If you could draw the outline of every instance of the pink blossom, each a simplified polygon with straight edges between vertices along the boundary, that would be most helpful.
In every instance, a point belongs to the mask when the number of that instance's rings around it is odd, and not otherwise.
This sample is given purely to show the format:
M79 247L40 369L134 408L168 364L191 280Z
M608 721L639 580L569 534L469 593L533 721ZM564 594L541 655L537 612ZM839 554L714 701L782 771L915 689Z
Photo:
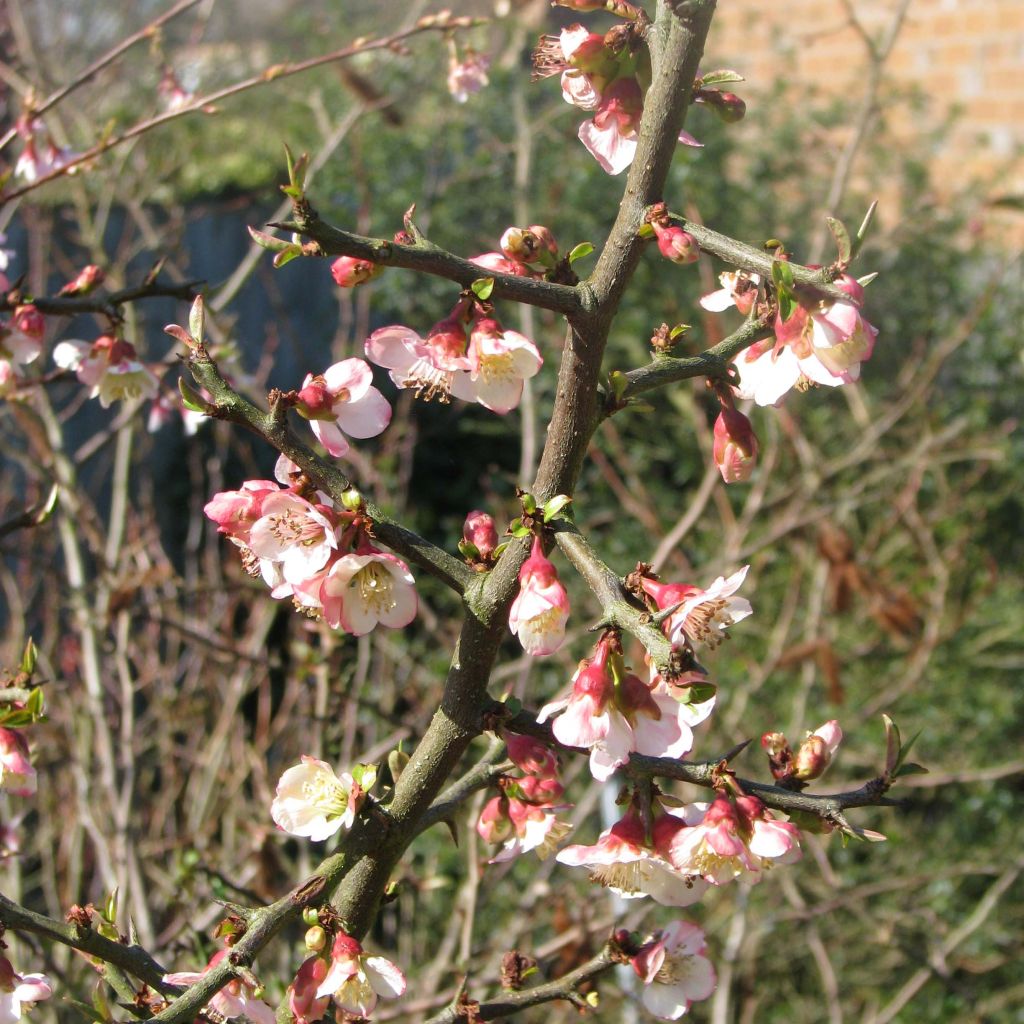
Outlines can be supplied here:
M743 315L749 314L757 297L760 281L759 275L742 270L733 272L722 272L719 277L722 289L704 295L700 300L700 304L704 309L715 312L719 312L733 306Z
M355 636L360 636L371 631L379 624L392 628L404 628L416 615L418 603L414 580L406 564L394 555L364 544L357 552L343 555L334 562L324 578L320 593L325 618L329 625Z
M541 778L556 778L558 766L557 756L553 749L540 741L528 736L508 732L504 737L509 758L524 773Z
M632 804L622 819L603 832L593 846L573 845L564 848L556 855L556 860L566 865L588 867L592 881L607 887L625 898L649 896L662 905L679 907L691 905L699 900L708 886L694 871L679 871L668 856L674 837L686 827L686 820L665 811L655 817L652 829L652 844L648 844L643 822Z
M275 1024L275 1015L273 1009L255 995L256 988L249 982L236 977L210 999L208 1008L228 1018L245 1017L254 1024ZM228 949L220 949L211 959L202 972L179 972L165 975L162 980L170 985L190 986L203 979L206 974L217 966L228 954Z
M424 340L409 328L398 325L378 329L366 340L365 347L367 358L391 371L390 376L397 387L413 389L418 397L428 401L436 397L443 403L448 403L456 381L464 378L468 381L471 364L466 351L466 335L460 324L442 322L447 329L438 329Z
M365 1017L373 1011L379 998L397 998L405 992L406 980L400 969L392 962L382 957L365 955L359 942L344 933L338 933L333 943L329 971L315 992L317 997L332 996L337 1007L350 1013Z
M28 364L36 360L41 353L45 331L45 318L33 304L17 306L10 322L0 324L0 354L6 354L14 363Z
M626 669L620 656L612 652L610 642L603 641L598 644L593 661L582 663L573 678L573 689L569 697L545 705L537 715L540 723L552 715L564 711L551 727L557 740L567 746L590 748L590 769L595 780L605 781L636 752L647 755L681 758L693 747L692 727L707 719L714 707L714 698L695 706L677 701L664 685L646 683Z
M860 374L860 363L871 356L878 331L860 314L859 305L864 290L853 278L845 277L836 283L851 296L851 301L822 302L810 309L799 305L784 322L778 314L775 324L775 339L756 343L738 357L735 364L740 379L735 390L740 397L753 399L759 406L778 405L792 387L806 388L814 384L835 387L857 380Z
M453 54L449 64L447 79L447 85L449 92L458 103L466 103L470 94L478 92L489 83L487 71L491 62L487 56L468 50L462 60L457 60Z
M645 1008L661 1019L676 1020L685 1014L693 1002L708 999L715 989L717 981L713 966L705 956L705 934L695 925L682 921L673 921L655 934L650 941L644 944L630 962L634 970L645 986L642 997Z
M22 733L16 730L0 727L0 789L18 796L31 796L35 794L37 786L37 778L36 771L29 761L29 749L27 741Z
M733 596L745 579L749 566L745 566L728 578L719 577L705 590L690 585L676 584L663 584L645 577L641 581L643 588L655 601L660 611L682 603L662 626L674 645L701 642L714 649L724 638L724 630L752 613L752 607L746 599Z
M260 509L260 517L252 524L247 544L263 563L279 563L281 579L288 584L298 584L325 567L338 546L336 527L332 511L324 505L315 505L292 491L279 491L263 497ZM265 577L271 566L260 564L266 569Z
M452 382L452 394L466 401L475 401L495 413L504 414L517 406L521 398L524 380L531 378L537 373L543 361L537 348L529 339L515 331L505 330L495 319L483 318L475 321L471 331L467 353L470 367L469 374L457 376Z
M385 398L372 383L372 372L366 361L356 358L348 358L332 365L322 374L306 376L296 407L300 414L310 420L313 432L331 455L337 458L345 455L350 446L345 434L361 439L376 436L386 429L391 420L392 410Z
M603 93L593 118L582 123L578 132L579 139L607 173L614 175L619 174L630 165L634 157L638 138L637 134L643 107L643 96L638 82L630 77L614 81Z
M543 861L556 849L557 845L572 829L571 825L556 818L556 813L569 805L558 803L565 791L556 778L528 776L522 779L505 781L503 795L495 798L486 805L477 826L478 833L489 843L504 842L504 847L490 862L494 863L508 861L526 852L535 851Z
M758 442L749 418L730 406L723 407L714 425L713 458L726 484L748 481L755 467L758 451Z
M97 398L105 409L114 401L154 397L158 391L159 383L155 375L137 359L136 350L130 342L105 334L91 344L83 341L64 341L55 346L52 354L55 363L62 368L73 371L81 383L91 388L90 397Z
M90 264L82 268L73 279L62 287L58 293L59 296L73 296L89 294L105 281L105 272L98 265Z
M799 831L794 824L773 819L758 798L743 795L733 800L720 794L710 805L694 804L685 809L689 818L703 810L703 816L698 823L682 830L672 839L669 852L670 861L678 870L698 874L715 885L722 885L737 878L752 884L761 880L761 871L775 863L791 863L800 859Z
M218 525L218 531L240 539L247 544L251 527L262 515L263 502L268 496L281 493L281 487L273 481L256 480L244 482L240 491L217 492L204 507L204 514Z
M488 252L471 258L469 261L492 273L502 273L517 276L524 276L531 277L535 276L534 272L525 264L517 260L511 259L502 252Z
M328 969L328 962L317 954L306 959L300 967L288 991L289 1008L295 1020L295 1024L316 1024L326 1013L330 1000L329 996L317 998L316 993L326 976Z
M13 1024L21 1019L24 1011L35 1003L49 998L52 994L52 986L48 977L40 973L22 975L16 972L7 957L0 954L0 1024Z
M342 829L351 828L365 792L349 773L337 774L324 762L303 754L300 764L288 768L280 778L271 808L271 815L277 827L290 834L308 838L314 841L322 841Z
M520 589L510 611L509 625L512 632L517 635L525 651L532 656L550 655L562 645L570 609L567 593L560 582L554 565L545 557L539 538L534 538L531 555L523 564L519 573Z

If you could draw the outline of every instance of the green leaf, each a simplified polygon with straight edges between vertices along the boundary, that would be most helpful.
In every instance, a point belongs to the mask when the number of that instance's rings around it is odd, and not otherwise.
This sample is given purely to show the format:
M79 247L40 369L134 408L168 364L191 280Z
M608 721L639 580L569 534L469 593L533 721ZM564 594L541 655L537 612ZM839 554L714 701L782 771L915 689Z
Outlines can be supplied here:
M740 82L745 81L744 77L734 70L728 69L719 69L707 73L701 76L700 81L701 87L726 83Z
M849 234L843 223L839 220L828 216L826 220L830 231L836 244L839 261L844 264L848 263L851 257L851 242Z
M689 705L702 703L714 697L717 691L717 686L709 682L702 682L700 683L695 683L685 688L685 695L681 703L691 704Z
M928 774L929 770L923 766L917 763L910 762L902 765L895 774L898 777L913 775Z
M670 340L674 340L684 334L691 330L691 325L681 323L674 326L670 331L669 336Z
M458 549L465 559L472 561L478 561L480 558L480 553L477 546L467 541L463 540L458 543Z
M490 297L492 293L494 285L494 278L487 277L474 280L469 287L480 301L487 301Z
M118 904L118 896L119 892L118 887L115 886L110 893L102 909L101 913L104 920L111 924L116 924Z
M548 523L557 518L571 503L573 499L569 496L562 493L551 498L544 504L542 517L544 522Z
M866 236L870 228L877 210L878 202L876 200L871 203L857 232L857 238L858 242L862 242Z
M41 719L44 715L44 696L43 691L39 686L32 689L26 702L25 709L30 715L34 721Z
M797 305L787 292L780 292L779 297L779 313L783 322L787 321L791 316L797 307Z
M277 269L281 268L294 259L302 255L302 251L301 246L295 243L288 243L287 248L276 253L272 262L273 267Z
M773 260L772 265L772 278L778 292L787 292L791 293L795 284L792 268L788 262L783 260Z
M503 701L509 715L513 717L518 714L523 710L523 704L520 699L507 694Z
M535 497L528 492L524 492L520 497L521 503L524 510L527 514L532 515L537 511L537 505Z
M644 223L637 232L637 237L642 238L651 238L655 236L655 231L653 227L650 223Z
M208 403L187 383L183 377L178 377L178 387L181 397L183 405L188 409L195 412L206 414L208 411Z
M494 557L496 561L504 552L507 549L509 542L507 541L500 544L495 548L494 553Z
M31 636L27 641L20 664L20 671L29 676L33 674L36 668L38 653L37 649Z
M620 403L629 382L625 374L620 371L615 370L610 373L608 379L608 386L616 404Z
M205 322L205 311L203 299L201 295L197 295L190 310L189 321L189 333L200 345L203 341Z
M523 524L522 521L517 519L510 526L510 532L513 537L520 538L532 535L530 529Z
M253 240L258 245L270 251L276 252L280 252L287 249L295 243L277 237L268 233L260 231L251 227L247 227L248 232Z
M29 711L25 709L11 709L5 712L0 712L0 724L6 727L13 728L27 726L33 724L33 717Z
M591 254L594 250L594 246L588 242L583 242L578 244L572 249L568 255L568 261L570 265L581 259Z

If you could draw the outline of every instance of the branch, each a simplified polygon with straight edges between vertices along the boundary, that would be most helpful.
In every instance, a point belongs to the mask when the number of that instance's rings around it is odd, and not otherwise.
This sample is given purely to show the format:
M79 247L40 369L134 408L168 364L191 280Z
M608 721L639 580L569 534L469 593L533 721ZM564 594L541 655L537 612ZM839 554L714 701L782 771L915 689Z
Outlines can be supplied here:
M422 832L437 823L451 819L455 811L474 793L489 786L493 781L512 768L512 763L505 758L505 743L496 737L480 761L447 789L432 803L419 822L418 831Z
M422 238L412 244L405 244L384 239L362 236L333 227L323 222L315 212L307 207L296 211L296 220L272 224L270 226L302 235L317 243L321 255L345 255L370 261L376 264L412 270L452 280L465 288L477 279L490 278L494 279L493 297L504 298L568 315L578 312L581 307L581 296L575 287L536 279L490 271L445 250Z
M613 625L630 633L640 641L660 670L668 669L672 655L671 644L660 628L654 624L651 614L645 609L639 607L623 585L622 579L601 560L574 523L562 520L553 525L558 546L583 578L602 606L603 617L601 625Z
M163 983L162 978L167 971L141 946L122 944L106 938L89 928L58 921L27 909L0 894L0 925L21 932L36 934L112 964L150 986L165 993L174 991L173 987Z
M68 173L75 168L96 158L111 149L175 119L197 112L210 114L209 108L219 102L254 88L310 70L317 67L375 50L392 50L401 41L424 31L440 31L446 33L455 28L471 27L479 23L479 19L464 17L452 17L448 11L436 15L423 17L411 28L374 40L359 40L339 50L300 62L276 64L260 73L242 81L205 95L176 110L166 112L139 123L119 134L107 138L66 162L59 168L17 189L0 195L0 202L12 200L30 192Z
M68 316L90 313L104 314L114 320L121 319L120 307L130 302L157 297L168 297L189 302L195 297L203 280L193 280L178 284L159 284L155 282L145 282L103 295L38 297L23 300L32 303L42 314ZM16 295L17 301L12 301L10 297L0 300L0 308L12 309L21 302L21 297Z
M702 250L717 256L734 266L749 271L758 273L763 281L771 281L772 255L764 250L746 244L714 231L701 224L673 215L673 220L678 221L685 231L692 235ZM828 268L812 269L791 261L789 265L797 286L796 291L808 293L814 296L850 303L850 296L832 283L832 274Z
M758 317L752 314L739 329L715 346L697 355L689 357L675 357L657 354L651 364L624 373L628 383L621 395L621 401L681 380L699 377L726 378L730 377L730 364L733 359L757 340L759 335L769 331L771 327L771 316ZM608 415L624 407L620 403L615 409L609 410Z
M278 402L267 414L235 392L223 377L203 346L190 351L188 364L194 378L214 398L207 414L246 427L294 462L323 490L340 504L343 493L353 488L352 482L341 470L325 462L308 447L297 440L284 418L284 410ZM371 502L365 502L366 512L374 525L374 536L461 594L477 576L469 567L443 549L399 524Z
M89 66L70 82L56 90L42 102L32 106L32 114L37 117L43 114L63 100L67 96L92 78L138 42L151 39L164 24L198 4L201 0L181 0L176 5L150 22L140 30L132 34ZM0 139L0 151L5 148L17 134L17 129L13 127L6 131Z
M471 1009L479 1020L491 1020L511 1014L533 1006L558 1000L568 1000L578 1007L586 1005L577 991L580 984L604 973L618 961L607 947L586 963L559 979L527 990L506 994L491 1001L480 1003ZM464 991L460 991L452 1005L428 1020L425 1024L455 1024L459 1021L471 1020L465 1008Z

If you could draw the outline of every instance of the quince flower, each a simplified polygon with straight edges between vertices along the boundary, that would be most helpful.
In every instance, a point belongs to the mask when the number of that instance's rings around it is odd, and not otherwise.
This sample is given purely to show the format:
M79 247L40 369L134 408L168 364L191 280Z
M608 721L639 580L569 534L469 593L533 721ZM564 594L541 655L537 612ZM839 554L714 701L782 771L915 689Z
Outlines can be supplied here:
M532 656L550 655L561 646L565 636L565 628L570 611L568 596L558 577L556 567L545 557L539 538L534 538L531 555L522 565L519 576L520 590L510 610L509 627L517 635L525 651Z
M276 1018L273 1009L261 999L255 996L256 990L251 983L235 978L211 998L208 1008L227 1018L245 1017L253 1024L275 1024ZM202 972L179 972L165 975L162 981L174 985L189 986L199 981L228 955L227 948L217 951Z
M683 602L662 626L674 645L701 642L713 649L724 639L724 630L752 613L752 607L746 599L733 596L745 579L749 565L727 578L719 577L705 590L694 586L678 584L663 584L645 577L641 581L643 588L654 600L661 611Z
M397 998L405 992L406 980L401 970L392 962L382 957L365 955L359 942L345 933L337 933L332 948L330 969L316 991L316 998L331 995L337 1007L351 1014L366 1018L375 1008L378 998Z
M321 842L343 828L351 828L365 792L364 785L357 783L352 775L344 772L339 776L324 762L303 754L300 764L287 769L280 778L271 808L271 815L276 825L287 833Z
M319 593L325 618L329 625L355 636L364 635L380 624L390 628L402 628L410 623L417 613L418 600L414 585L414 579L405 563L395 555L364 545L358 551L344 555L331 565L323 580Z
M644 1007L657 1017L668 1020L677 1020L686 1013L693 1002L708 999L715 989L717 980L713 966L705 956L704 932L695 925L681 921L673 921L657 932L629 961L645 986L642 997Z

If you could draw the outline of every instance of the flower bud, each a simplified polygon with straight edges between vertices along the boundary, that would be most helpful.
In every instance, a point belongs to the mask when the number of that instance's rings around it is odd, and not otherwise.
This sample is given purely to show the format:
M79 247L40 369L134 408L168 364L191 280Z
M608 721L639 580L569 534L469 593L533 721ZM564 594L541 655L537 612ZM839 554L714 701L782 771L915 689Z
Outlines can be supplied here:
M714 425L713 457L726 484L746 481L751 475L755 465L758 451L758 442L749 419L744 415L733 408L727 407L722 409Z
M719 119L726 123L736 123L744 118L746 110L746 103L735 93L713 89L699 91L698 100L712 109Z
M558 255L558 245L551 231L546 226L540 225L530 225L528 230L537 238L543 248L553 255Z
M657 242L659 250L664 257L675 263L684 264L693 263L699 259L699 248L693 236L677 225L664 226L654 221L652 225L657 236Z
M487 803L482 811L476 827L478 833L484 841L490 844L495 844L504 842L511 837L514 830L513 825L508 815L508 800L503 796L496 796Z
M485 512L478 510L474 510L467 515L463 529L463 537L466 542L474 545L483 560L489 560L498 545L499 540L493 518Z
M317 907L307 906L302 910L302 919L305 924L311 927L319 923L319 911Z
M510 227L503 233L500 244L501 250L508 259L524 263L530 263L535 261L541 248L540 240L529 228Z
M13 322L15 329L35 341L41 340L45 332L45 318L34 305L26 304L17 307L14 313Z
M798 750L794 762L794 774L796 778L806 781L820 777L831 763L832 757L842 738L842 731L836 720L831 720L805 739Z
M305 935L305 947L311 952L320 952L325 948L327 941L327 935L325 929L318 924L309 928Z
M105 280L105 272L98 265L88 264L75 277L57 293L61 296L76 296L89 294Z
M342 256L333 262L331 266L331 274L335 281L340 287L347 288L354 287L364 283L379 275L383 267L370 261L347 256Z

